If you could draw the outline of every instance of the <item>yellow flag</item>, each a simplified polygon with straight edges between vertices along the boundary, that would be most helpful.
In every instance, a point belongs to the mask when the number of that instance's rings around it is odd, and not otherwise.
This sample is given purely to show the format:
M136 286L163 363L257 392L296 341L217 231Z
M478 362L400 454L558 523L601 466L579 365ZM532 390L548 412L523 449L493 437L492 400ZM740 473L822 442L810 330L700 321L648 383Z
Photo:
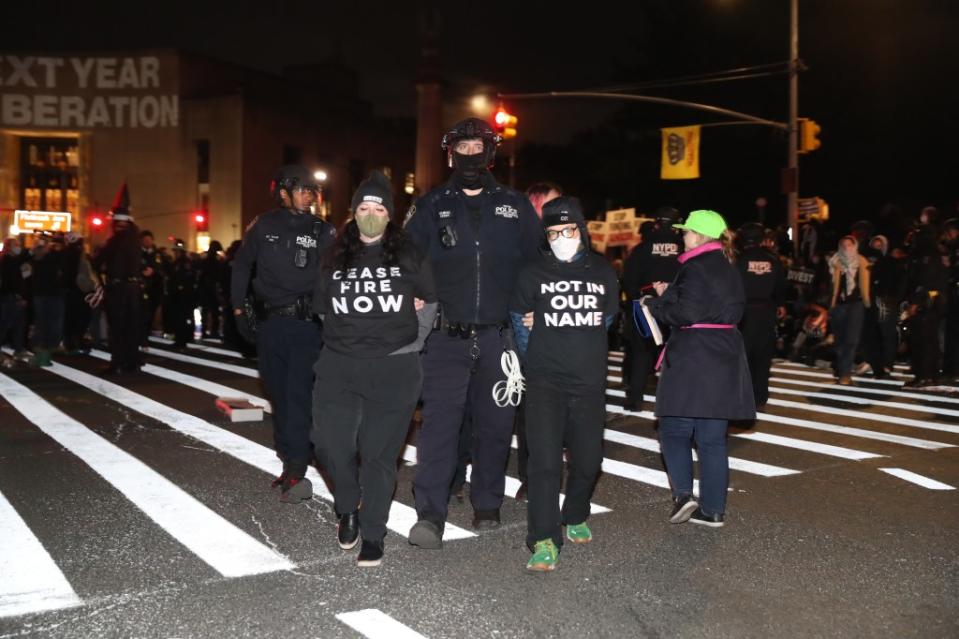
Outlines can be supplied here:
M699 163L700 125L666 128L661 129L662 133L662 148L661 179L694 179L699 177Z

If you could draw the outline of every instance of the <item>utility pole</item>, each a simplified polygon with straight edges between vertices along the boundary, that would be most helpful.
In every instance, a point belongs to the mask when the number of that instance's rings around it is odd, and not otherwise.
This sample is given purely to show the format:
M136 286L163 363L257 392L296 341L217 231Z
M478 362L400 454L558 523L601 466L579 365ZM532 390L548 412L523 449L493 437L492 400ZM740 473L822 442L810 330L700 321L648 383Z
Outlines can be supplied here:
M787 197L787 220L792 233L793 247L798 246L798 210L797 203L799 187L798 148L798 86L799 60L798 9L798 0L791 0L790 15L789 112L789 133L787 178L783 181L788 190Z

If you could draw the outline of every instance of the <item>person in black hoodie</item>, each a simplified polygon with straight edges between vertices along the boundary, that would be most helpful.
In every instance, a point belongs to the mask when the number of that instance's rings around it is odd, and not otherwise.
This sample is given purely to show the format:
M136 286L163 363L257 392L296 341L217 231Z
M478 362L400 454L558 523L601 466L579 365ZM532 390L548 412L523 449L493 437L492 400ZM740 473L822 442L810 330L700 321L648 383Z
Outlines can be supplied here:
M601 464L605 408L607 330L619 309L619 288L616 274L605 258L591 251L583 213L575 198L561 197L544 204L542 221L549 250L521 270L510 303L510 315L520 353L524 355L528 386L525 407L528 450L528 521L527 544L533 552L526 569L536 571L554 570L563 541L562 526L566 525L566 538L573 543L588 543L593 537L586 520L589 514L589 502ZM564 442L569 452L569 471L562 513L558 505L562 471ZM532 330L525 327L522 317L533 312Z
M390 181L377 170L359 186L352 200L354 218L346 223L319 273L313 293L313 309L324 323L324 346L314 367L312 440L320 463L333 479L334 504L339 520L337 542L343 550L352 549L362 536L357 566L376 566L382 562L387 522L396 481L397 459L404 444L419 396L423 378L419 353L431 329L437 309L437 296L429 258L411 242L403 229L389 220L394 211Z
M3 250L0 254L0 345L3 345L8 337L14 349L14 359L4 360L6 366L11 366L15 360L24 360L28 358L25 348L26 285L23 270L29 270L28 260L29 254L23 251L18 239L13 236L4 240Z
M111 358L109 366L103 372L107 374L138 372L141 365L139 347L142 328L142 302L141 257L139 231L127 209L119 209L113 212L112 220L113 234L92 260L94 270L105 271L105 304L108 324Z
M645 300L645 304L657 322L673 327L661 357L661 378L657 389L656 410L662 452L673 493L674 503L669 522L680 523L687 521L710 527L723 527L729 471L726 435L729 420L755 419L755 404L742 336L737 328L745 308L745 294L741 278L724 253L722 238L728 238L726 223L720 214L706 209L691 212L684 225L674 225L684 231L685 253L680 257L681 267L672 283L658 282L654 284L658 297ZM693 497L692 440L697 446L700 469L700 499Z
M32 280L34 323L34 331L32 341L36 365L41 366L52 366L51 351L59 347L63 337L64 307L62 237L49 237L41 235L34 246L31 261L33 275Z

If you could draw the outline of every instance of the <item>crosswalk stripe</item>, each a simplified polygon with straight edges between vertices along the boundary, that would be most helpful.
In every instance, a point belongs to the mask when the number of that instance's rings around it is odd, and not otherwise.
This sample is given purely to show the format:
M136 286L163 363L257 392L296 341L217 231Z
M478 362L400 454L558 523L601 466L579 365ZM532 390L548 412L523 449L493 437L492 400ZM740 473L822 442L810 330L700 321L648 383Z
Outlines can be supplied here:
M257 406L262 407L267 414L271 412L270 402L264 398L202 378L151 364L145 364L141 370L146 373L201 390L217 397L233 397L242 398ZM89 355L98 359L109 361L111 354L91 348Z
M759 438L755 437L756 433L730 433L730 436L747 439L754 439L786 447L814 452L822 454L847 459L858 460L881 457L883 456L875 454L842 447L812 442L800 439L780 436L772 436ZM613 412L654 420L655 416L649 412L640 412L630 411L616 405L606 403L606 411Z
M521 484L519 480L506 474L505 479L505 494L510 497L515 499ZM408 445L404 448L402 456L404 460L412 464L417 464L417 450L415 446ZM590 502L590 514L599 514L611 512L609 508ZM468 464L466 471L466 481L469 482L471 477L472 464ZM561 492L559 496L559 502L561 507L565 499L565 494Z
M830 373L817 372L818 370L806 365L789 362L780 362L771 368L772 371L798 375L804 375L818 377L835 377ZM863 382L878 384L898 386L902 386L908 381L915 378L912 374L894 373L890 373L892 377L900 378L899 380L893 379L876 379L872 377L858 376L852 376L852 380ZM939 384L922 389L930 391L930 396L936 396L936 391L948 391L952 392L959 391L959 387L952 384ZM776 368L776 366L791 366L794 368Z
M174 352L163 349L153 349L149 351L149 355L160 357L221 370L235 373L253 378L259 378L259 373L256 369L193 356Z
M833 382L816 382L807 380L778 377L774 376L770 378L771 385L785 384L815 388L827 388L851 394L842 396L854 397L853 393L907 398L938 403L959 404L959 397L951 397L940 395L933 396L914 392L869 388L863 386L839 387ZM928 407L932 411L938 411L934 407Z
M15 380L0 374L0 392L11 405L46 434L83 461L167 532L223 576L234 577L291 569L295 566L285 557L259 542L217 514L154 470L125 451L110 443L58 409Z
M774 365L792 368L808 369L813 367L801 363L788 361L777 361ZM890 376L906 380L915 378L912 374L897 372L890 372ZM867 380L871 378L863 378Z
M891 434L882 432L836 424L815 421L761 412L757 412L757 420L761 422L768 422L808 429L829 432L861 438L898 444L921 449L934 450L955 447L953 444L901 435ZM618 397L625 397L625 392L617 389L607 389L607 395ZM643 395L644 401L655 403L655 396L649 395ZM612 412L622 412L626 414L639 416L642 414L620 409Z
M830 414L877 421L883 423L895 424L915 428L930 430L955 434L959 434L959 425L943 424L927 421L918 420L880 413L871 413L840 408L771 398L767 404L791 408L797 408L813 412Z
M4 495L0 493L0 571L0 617L6 617L79 606L83 603L49 554Z
M773 372L809 377L831 379L836 379L832 373L827 373L810 370L783 368L774 366L769 369ZM902 386L904 382L895 380L877 379L858 376L852 376L853 380L891 386Z
M367 609L358 611L336 614L335 618L369 639L427 639L424 635L420 634L377 609Z
M178 431L272 475L278 475L282 469L282 465L273 450L200 419L167 406L125 388L76 369L55 362L52 367L45 369L81 385L94 392L163 423ZM409 530L417 521L416 510L394 501L391 507L387 527L406 538ZM320 475L311 467L307 472L315 495L327 501L333 501L333 497ZM450 540L474 537L474 533L448 523L444 531L444 540Z
M237 351L221 348L205 344L200 344L195 342L186 343L188 348L197 350L203 352L242 359L246 359L243 354ZM150 336L149 340L153 342L168 345L173 345L176 341L155 336Z
M956 490L953 486L940 482L901 468L880 468L879 470L904 480L923 487L934 490Z
M959 416L959 410L955 410L931 407L922 405L871 399L855 396L830 393L803 391L770 385L769 390L772 393L791 395L805 397L811 397L860 405L881 406L916 412L928 413L949 416Z
M734 457L729 457L729 469L767 477L772 477L799 474L801 471L786 468L742 459ZM661 454L661 448L659 442L654 439L634 435L609 429L604 429L604 438L609 441ZM639 414L649 419L655 420L655 416L646 411ZM693 458L698 460L698 455L693 451Z

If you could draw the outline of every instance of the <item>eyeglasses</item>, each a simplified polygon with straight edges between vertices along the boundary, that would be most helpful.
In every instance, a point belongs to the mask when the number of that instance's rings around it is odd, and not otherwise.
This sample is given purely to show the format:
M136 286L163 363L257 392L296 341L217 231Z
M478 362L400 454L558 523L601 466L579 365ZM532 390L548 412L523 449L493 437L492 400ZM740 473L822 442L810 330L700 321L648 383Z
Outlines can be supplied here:
M559 230L547 230L546 232L548 241L556 240L561 235L566 238L571 238L576 237L579 231L578 227L574 226L570 226Z

